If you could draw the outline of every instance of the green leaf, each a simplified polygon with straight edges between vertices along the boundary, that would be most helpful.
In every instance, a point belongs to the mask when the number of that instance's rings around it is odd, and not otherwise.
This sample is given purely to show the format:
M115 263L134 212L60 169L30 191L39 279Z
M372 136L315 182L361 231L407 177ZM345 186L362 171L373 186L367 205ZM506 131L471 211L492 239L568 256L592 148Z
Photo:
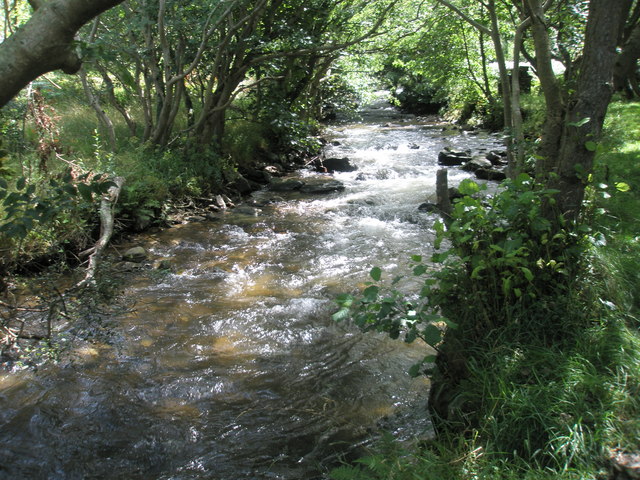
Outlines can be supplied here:
M420 255L412 255L411 258L412 261L416 263L421 263L423 259L424 258Z
M471 278L474 279L480 279L481 277L480 273L486 268L484 265L478 265L473 271L471 275Z
M469 196L478 193L480 190L480 186L475 182L469 179L464 179L460 184L458 188L460 194Z
M0 189L4 189L4 190L8 189L8 185L7 181L3 178L0 177Z
M422 363L417 363L413 365L412 365L408 371L408 374L413 378L415 378L421 375Z
M332 315L332 320L336 322L340 322L346 320L350 317L350 312L348 308L342 308L336 312Z
M341 294L336 298L336 302L342 307L347 308L351 307L354 301L354 297L352 295L348 294Z
M441 320L442 321L450 328L452 329L456 329L460 326L458 324L449 319L445 317L442 317Z
M25 188L26 184L26 179L25 177L21 177L17 180L16 185L16 189L19 191L23 190Z
M416 265L418 266L414 267L413 272L414 276L420 276L427 272L427 267L424 265Z
M369 274L374 281L380 281L382 272L380 268L378 267L373 267L369 273Z
M590 141L585 142L585 147L588 151L593 152L594 152L597 150L598 144L595 142L590 140Z
M423 331L422 336L425 342L430 346L435 347L439 344L442 339L442 333L440 329L434 325L430 323Z
M616 182L615 185L616 189L621 192L627 192L631 190L631 188L627 183L621 182Z
M525 276L525 279L526 277L527 281L532 282L534 278L534 276L530 269L529 269L525 267L521 267L521 270Z
M379 294L379 287L373 285L366 288L363 292L363 296L365 301L370 302L375 302Z

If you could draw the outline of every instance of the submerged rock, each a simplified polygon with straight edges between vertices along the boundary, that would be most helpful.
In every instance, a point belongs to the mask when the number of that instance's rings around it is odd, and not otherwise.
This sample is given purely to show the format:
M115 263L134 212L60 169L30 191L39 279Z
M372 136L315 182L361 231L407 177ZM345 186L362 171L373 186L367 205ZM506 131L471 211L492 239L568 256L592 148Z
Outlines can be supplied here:
M270 183L269 188L271 191L280 192L286 192L298 190L302 188L305 184L305 182L298 180L292 179L282 181L278 180L274 180Z
M320 183L305 184L300 190L304 193L320 194L325 193L329 193L337 191L341 191L345 189L344 183L334 180Z
M147 260L148 255L145 249L140 246L136 246L138 247L133 247L129 249L123 254L122 258L124 262L141 263Z

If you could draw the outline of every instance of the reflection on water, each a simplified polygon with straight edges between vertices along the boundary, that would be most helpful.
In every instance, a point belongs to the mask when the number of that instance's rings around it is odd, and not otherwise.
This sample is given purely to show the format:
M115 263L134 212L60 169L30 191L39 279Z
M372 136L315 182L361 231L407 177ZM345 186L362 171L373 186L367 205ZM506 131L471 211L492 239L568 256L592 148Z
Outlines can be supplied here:
M299 479L320 478L336 459L371 441L381 420L399 436L411 436L429 429L424 413L428 381L410 379L405 370L426 353L421 345L407 345L374 335L363 335L349 325L336 325L330 321L335 296L365 280L372 265L385 265L385 271L401 272L411 253L429 253L433 217L417 211L417 205L433 197L437 152L444 147L476 148L480 140L441 132L441 128L378 105L365 113L366 123L335 127L330 133L337 146L331 146L327 156L350 156L358 171L334 175L348 186L344 192L321 197L285 194L258 217L228 213L221 222L188 224L165 231L146 239L154 257L172 259L175 271L162 277L140 275L127 286L127 295L136 300L136 311L117 320L121 338L114 346L96 345L79 349L74 364L0 376L0 440L0 478L59 479ZM497 146L497 138L482 138L483 149ZM451 171L454 181L465 174ZM268 191L255 196L269 198Z

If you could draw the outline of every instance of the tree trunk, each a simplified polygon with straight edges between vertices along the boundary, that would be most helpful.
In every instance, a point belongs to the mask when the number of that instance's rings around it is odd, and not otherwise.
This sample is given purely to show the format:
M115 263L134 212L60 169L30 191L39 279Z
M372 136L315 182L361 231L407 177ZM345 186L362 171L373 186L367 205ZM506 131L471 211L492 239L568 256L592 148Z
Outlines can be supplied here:
M614 86L616 90L623 90L629 98L633 98L634 92L633 85L635 80L637 84L637 70L638 58L640 58L640 23L637 23L635 26L617 58L614 71Z
M38 6L29 21L20 28L0 45L0 108L10 100L27 84L47 72L60 69L69 74L76 74L81 66L81 61L76 52L73 43L76 32L87 22L104 11L117 5L124 0L50 0L46 2L33 2Z
M99 122L107 132L111 152L116 152L117 144L114 126L110 118L103 109L98 98L93 91L87 77L86 72L82 67L78 73L88 102L95 112Z
M566 123L561 141L555 170L558 174L557 179L553 181L552 186L561 190L556 201L561 213L572 219L576 219L583 201L586 177L591 171L595 154L595 144L600 137L606 113L613 91L613 71L617 55L616 48L619 33L628 12L628 3L624 0L591 0L582 60L576 88L577 94L566 116Z

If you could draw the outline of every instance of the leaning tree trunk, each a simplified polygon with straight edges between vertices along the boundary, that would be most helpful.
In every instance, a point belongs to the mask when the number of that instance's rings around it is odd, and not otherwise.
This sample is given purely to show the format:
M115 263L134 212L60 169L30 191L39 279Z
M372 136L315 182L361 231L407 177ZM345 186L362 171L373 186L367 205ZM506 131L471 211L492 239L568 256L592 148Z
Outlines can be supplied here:
M64 73L74 74L81 68L81 61L76 52L74 44L74 35L87 22L104 11L117 5L124 0L47 0L31 0L30 4L36 9L27 23L20 28L0 45L0 108L10 100L26 85L41 75L50 71L61 69Z
M613 70L616 59L616 45L621 24L628 12L628 3L624 0L591 0L590 5L582 59L576 84L575 93L570 102L565 102L558 83L551 69L549 41L539 0L528 0L532 15L534 40L538 59L541 84L547 100L546 122L537 173L539 178L560 192L556 199L556 208L569 219L574 221L579 214L584 195L586 177L592 169L596 143L600 136L604 119L613 91Z

